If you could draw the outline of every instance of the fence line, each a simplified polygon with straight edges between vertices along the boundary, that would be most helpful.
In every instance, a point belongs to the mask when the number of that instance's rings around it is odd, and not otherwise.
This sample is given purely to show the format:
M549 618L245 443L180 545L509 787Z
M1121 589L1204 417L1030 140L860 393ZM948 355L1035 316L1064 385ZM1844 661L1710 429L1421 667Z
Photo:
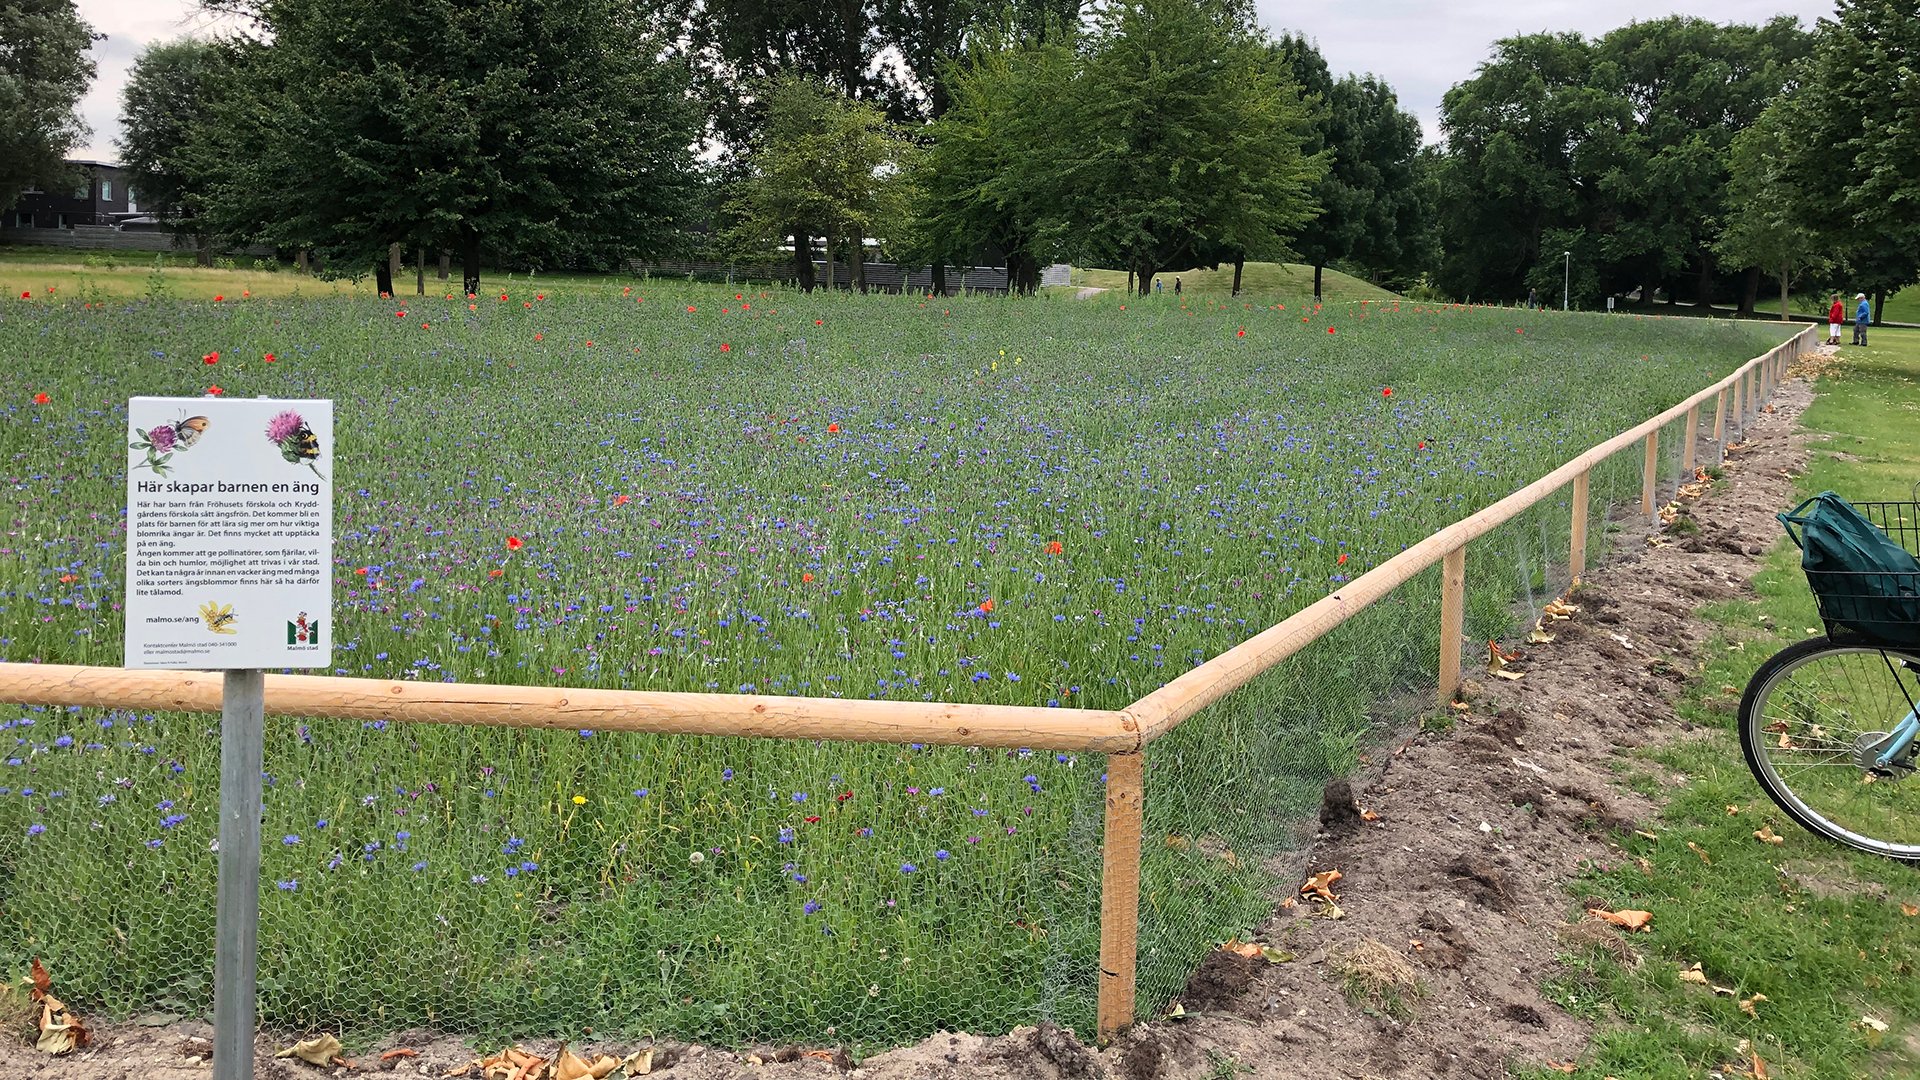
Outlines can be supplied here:
M1666 411L1593 447L1516 492L1436 532L1313 604L1172 680L1121 711L986 705L371 680L328 676L266 675L265 711L278 715L470 725L806 739L836 739L1103 752L1108 755L1101 884L1098 1033L1104 1040L1130 1023L1134 1017L1146 748L1192 715L1278 665L1437 562L1443 564L1438 696L1449 700L1458 689L1466 546L1571 484L1573 522L1570 564L1575 581L1584 572L1589 481L1592 470L1638 441L1647 449L1640 508L1654 513L1659 432L1666 424L1683 419L1689 436L1698 432L1700 405L1715 401L1713 437L1717 442L1768 396L1791 362L1804 352L1815 331L1811 326ZM23 704L128 707L187 712L218 712L221 706L222 673L142 671L97 667L0 663L0 701ZM1681 459L1692 464L1691 437Z

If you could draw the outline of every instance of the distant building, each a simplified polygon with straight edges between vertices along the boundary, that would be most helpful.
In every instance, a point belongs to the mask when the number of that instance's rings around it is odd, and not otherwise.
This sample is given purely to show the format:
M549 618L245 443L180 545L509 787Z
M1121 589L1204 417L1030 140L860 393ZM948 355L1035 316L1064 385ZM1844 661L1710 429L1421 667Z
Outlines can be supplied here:
M67 163L81 177L70 190L57 191L30 189L22 193L13 208L0 215L0 225L8 228L71 229L77 226L115 226L139 216L135 194L128 185L125 172L115 163L71 159Z

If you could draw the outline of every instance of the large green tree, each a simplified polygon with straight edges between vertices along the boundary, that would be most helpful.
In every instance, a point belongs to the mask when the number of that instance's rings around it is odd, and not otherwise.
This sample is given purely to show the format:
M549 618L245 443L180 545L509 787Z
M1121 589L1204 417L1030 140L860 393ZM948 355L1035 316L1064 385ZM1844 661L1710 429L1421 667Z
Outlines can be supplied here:
M0 5L0 211L12 207L23 190L37 185L51 187L66 181L65 156L88 133L75 108L96 70L88 52L95 35L70 0L8 0Z
M1818 224L1847 266L1846 284L1876 297L1875 320L1886 295L1920 278L1920 74L1920 17L1910 0L1840 0L1833 18L1820 23L1817 45L1792 111L1785 144L1795 182L1803 195L1802 212Z
M1326 168L1323 159L1305 151L1312 120L1296 88L1255 28L1251 7L1236 0L1120 0L1099 13L1080 72L1056 113L1059 164L1055 191L1080 253L1099 263L1128 267L1143 290L1161 269L1195 265L1222 252L1239 252L1254 258L1277 256L1315 213L1311 190Z
M206 143L205 126L215 119L217 103L240 86L234 76L237 44L206 40L182 39L150 45L136 58L122 92L120 160L143 204L173 226L180 228L205 211L217 164L200 154Z
M208 149L226 159L207 216L228 235L313 250L334 267L373 267L383 288L390 244L458 251L467 292L477 292L482 257L526 265L609 265L622 258L659 253L673 243L692 189L692 146L698 127L681 68L661 60L665 47L654 26L621 0L497 0L481 6L453 0L425 0L397 6L372 0L261 0L251 8L267 43L251 49L244 74L253 93L235 96L210 133Z
M1821 232L1819 219L1806 213L1807 199L1794 171L1790 146L1798 101L1784 96L1777 99L1758 121L1734 138L1730 156L1732 178L1728 191L1729 209L1714 250L1731 265L1765 267L1778 282L1781 320L1790 319L1790 286L1795 276L1818 272L1830 266L1834 253L1828 239Z
M1399 108L1393 89L1372 75L1333 78L1317 46L1300 35L1284 35L1272 47L1314 113L1306 150L1327 156L1327 172L1314 187L1313 198L1322 210L1292 243L1301 260L1314 267L1314 294L1320 295L1324 267L1339 263L1385 285L1405 284L1422 271L1433 256L1432 187L1424 181L1419 120Z

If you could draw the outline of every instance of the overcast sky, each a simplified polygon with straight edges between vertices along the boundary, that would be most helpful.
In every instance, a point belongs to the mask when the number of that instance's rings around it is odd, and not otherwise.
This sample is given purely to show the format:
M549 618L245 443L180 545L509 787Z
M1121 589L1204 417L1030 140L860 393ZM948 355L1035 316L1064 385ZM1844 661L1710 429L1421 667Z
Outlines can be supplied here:
M1438 139L1438 106L1446 88L1472 75L1496 39L1520 33L1573 29L1594 37L1629 21L1682 13L1721 22L1762 22L1776 14L1795 14L1805 26L1833 10L1832 0L1657 0L1643 6L1572 0L1375 0L1361 5L1349 0L1256 0L1263 20L1274 31L1300 31L1315 39L1335 74L1372 72L1394 86L1403 106L1420 116L1430 140ZM106 39L93 46L99 75L80 106L93 134L76 156L114 161L119 99L132 60L147 43L205 31L211 25L190 0L78 0L80 11Z

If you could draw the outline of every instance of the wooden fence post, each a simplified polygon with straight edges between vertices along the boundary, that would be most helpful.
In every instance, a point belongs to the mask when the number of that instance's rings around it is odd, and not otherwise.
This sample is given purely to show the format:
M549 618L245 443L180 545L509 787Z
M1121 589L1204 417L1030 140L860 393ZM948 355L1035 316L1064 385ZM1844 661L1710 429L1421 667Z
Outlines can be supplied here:
M1725 423L1728 410L1728 390L1722 389L1716 400L1716 407L1713 431L1713 438L1716 444L1722 443L1725 435Z
M1108 754L1102 865L1100 971L1097 1007L1097 1036L1103 1043L1132 1023L1135 1003L1138 915L1144 793L1143 752Z
M1570 562L1571 582L1578 585L1584 573L1587 540L1590 470L1580 472L1573 482L1572 496Z
M1440 627L1438 704L1443 709L1449 706L1461 683L1462 640L1464 625L1464 544L1447 552L1443 558Z
M1645 441L1645 458L1643 468L1643 481L1641 505L1642 513L1651 518L1655 512L1656 483L1659 433L1655 430L1647 435Z
M1696 446L1698 427L1698 410L1697 406L1687 412L1684 426L1682 459L1683 483L1691 480L1696 467Z

